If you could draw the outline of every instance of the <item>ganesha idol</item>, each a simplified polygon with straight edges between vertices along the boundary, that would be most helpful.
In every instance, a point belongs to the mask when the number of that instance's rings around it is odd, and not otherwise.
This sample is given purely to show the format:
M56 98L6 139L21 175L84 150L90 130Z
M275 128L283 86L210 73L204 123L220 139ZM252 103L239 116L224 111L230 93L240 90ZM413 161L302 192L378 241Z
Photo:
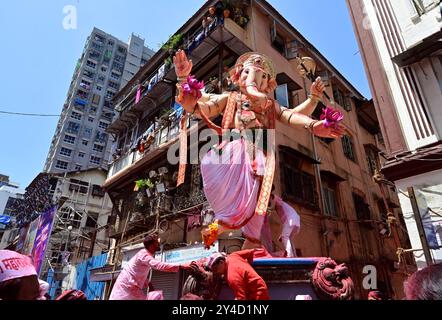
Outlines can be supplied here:
M241 229L245 238L243 249L261 247L264 240L266 216L271 198L275 167L274 133L277 120L294 128L302 128L319 137L338 138L343 135L344 129L340 124L330 126L327 119L318 121L309 117L315 110L318 102L321 101L325 87L319 77L312 85L308 99L294 109L288 109L279 105L273 98L277 85L275 70L270 59L264 55L254 52L244 54L240 57L230 72L231 79L238 89L237 91L215 94L206 94L201 92L202 85L191 74L193 64L183 51L178 51L174 59L175 69L178 79L176 100L185 110L181 123L180 160L178 179L178 186L184 182L185 164L187 152L187 135L184 123L189 115L202 119L221 137L227 132L235 133L239 138L223 142L211 149L201 160L201 170L205 195L215 215L215 222L202 232L206 247L210 247L222 232ZM267 133L265 135L270 143L256 144L256 140L244 138L243 131L259 130ZM224 116L220 127L216 125L210 120L220 115ZM219 161L227 154L230 161Z

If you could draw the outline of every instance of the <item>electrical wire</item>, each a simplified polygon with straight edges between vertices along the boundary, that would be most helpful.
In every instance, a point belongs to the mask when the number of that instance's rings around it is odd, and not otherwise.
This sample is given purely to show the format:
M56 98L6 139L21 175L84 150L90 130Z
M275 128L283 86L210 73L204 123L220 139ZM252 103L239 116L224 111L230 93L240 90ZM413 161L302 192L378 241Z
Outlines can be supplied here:
M0 114L15 115L22 116L26 116L43 117L59 117L62 115L49 114L45 114L29 113L25 113L13 112L0 110Z

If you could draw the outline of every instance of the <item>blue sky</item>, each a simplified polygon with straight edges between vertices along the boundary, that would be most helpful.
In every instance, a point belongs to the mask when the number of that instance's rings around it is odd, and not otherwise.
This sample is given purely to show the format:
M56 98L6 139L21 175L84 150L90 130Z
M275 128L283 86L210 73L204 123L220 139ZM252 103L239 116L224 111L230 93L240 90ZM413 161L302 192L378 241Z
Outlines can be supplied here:
M65 100L76 62L80 55L87 37L95 26L126 42L131 32L141 35L150 47L157 51L159 43L163 42L190 18L193 13L206 1L199 0L171 0L163 1L141 0L49 0L44 1L24 0L3 2L0 12L0 42L3 48L0 52L0 69L2 73L0 84L0 110L7 111L30 113L59 114ZM370 92L346 5L344 0L269 0L272 5L335 65L348 80L365 96L370 97ZM9 175L12 181L20 183L21 187L26 187L43 168L58 118L13 116L0 114L0 173ZM64 18L63 9L67 5L74 5L77 9L77 30L65 30L62 23Z

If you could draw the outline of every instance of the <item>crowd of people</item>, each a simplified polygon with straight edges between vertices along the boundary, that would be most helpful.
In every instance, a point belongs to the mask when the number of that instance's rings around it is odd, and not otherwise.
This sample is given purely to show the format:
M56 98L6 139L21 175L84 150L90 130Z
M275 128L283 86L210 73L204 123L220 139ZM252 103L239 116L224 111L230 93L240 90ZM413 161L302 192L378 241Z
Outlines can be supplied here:
M269 289L264 280L252 267L254 257L266 254L257 249L239 251L228 255L220 252L214 253L208 258L184 264L165 263L156 259L155 254L159 248L159 241L157 233L145 237L144 246L122 269L111 291L109 300L160 300L164 299L162 290L155 290L149 279L149 274L152 269L167 272L187 271L188 277L183 287L181 300L218 300L224 281L232 290L235 300L270 300ZM51 300L49 293L49 284L39 279L30 257L8 250L0 250L0 300ZM412 274L404 284L404 290L407 300L442 300L442 264L434 264ZM87 300L86 294L79 290L66 290L54 300ZM371 291L368 296L368 300L388 300L385 294L379 291ZM298 300L311 300L311 297L304 298Z

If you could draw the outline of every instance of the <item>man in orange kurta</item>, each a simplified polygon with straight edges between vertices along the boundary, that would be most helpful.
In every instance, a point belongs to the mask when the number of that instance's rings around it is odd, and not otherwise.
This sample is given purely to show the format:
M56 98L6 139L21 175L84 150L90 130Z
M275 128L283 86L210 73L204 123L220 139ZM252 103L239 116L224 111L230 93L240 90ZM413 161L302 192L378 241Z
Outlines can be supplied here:
M211 270L215 273L226 275L226 280L229 286L234 291L235 300L268 300L270 299L267 286L265 282L253 268L251 264L253 260L256 249L249 250L245 250L236 252L229 255L227 257L224 261L220 261L213 266Z

